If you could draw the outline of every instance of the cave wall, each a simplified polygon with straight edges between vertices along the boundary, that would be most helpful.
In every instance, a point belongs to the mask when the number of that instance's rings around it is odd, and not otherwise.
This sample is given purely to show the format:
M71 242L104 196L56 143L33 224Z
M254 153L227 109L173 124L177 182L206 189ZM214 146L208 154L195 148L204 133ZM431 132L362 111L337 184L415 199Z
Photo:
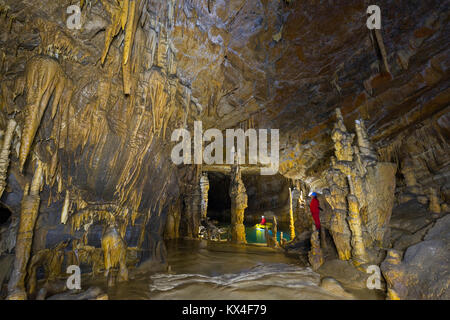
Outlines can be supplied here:
M330 138L334 123L333 111L340 106L345 125L352 129L356 118L366 123L369 137L381 159L398 165L396 197L398 204L414 197L442 211L448 210L449 73L448 68L448 1L385 1L381 4L383 27L379 35L366 29L366 2L357 0L347 1L337 6L333 2L260 0L238 1L179 0L175 1L142 0L134 1L82 1L82 29L68 29L66 8L75 1L0 0L0 125L3 140L11 117L18 123L13 134L6 188L0 201L12 211L11 227L2 232L2 239L11 239L2 251L12 252L23 192L35 172L36 163L43 162L43 181L40 193L40 206L33 243L33 254L67 240L88 237L88 245L99 246L103 229L110 220L116 220L121 234L129 245L142 249L142 257L163 261L164 251L162 237L168 216L185 221L186 201L190 204L201 169L194 166L175 166L170 159L172 130L183 127L192 129L194 120L202 120L204 128L280 128L280 174L290 179L304 181L312 191L327 187L324 172L328 169L334 145ZM249 207L268 201L271 190L262 192ZM278 204L287 203L286 186L280 184ZM408 166L413 168L417 185L407 185L407 176ZM180 222L183 235L187 222ZM264 184L264 179L258 177L257 185ZM66 224L60 223L68 213Z

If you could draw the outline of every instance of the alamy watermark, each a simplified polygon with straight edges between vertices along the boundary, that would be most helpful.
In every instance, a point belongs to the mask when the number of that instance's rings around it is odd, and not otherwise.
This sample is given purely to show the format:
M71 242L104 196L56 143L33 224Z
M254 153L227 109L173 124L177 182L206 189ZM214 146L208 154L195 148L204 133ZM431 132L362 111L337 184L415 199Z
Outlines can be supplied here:
M376 289L380 290L381 288L381 274L380 267L377 265L371 265L367 267L366 273L372 274L368 278L366 282L366 285L368 289Z
M366 24L367 28L371 30L376 29L381 29L381 10L379 6L375 5L370 5L367 9L367 14L371 15L367 18Z
M66 283L66 287L70 290L80 290L81 288L81 271L79 266L75 265L69 265L66 271L67 274L71 274L67 280Z
M273 175L277 173L279 168L279 129L249 129L245 131L241 129L226 129L225 134L225 162L224 159L224 139L222 131L218 129L209 129L203 132L202 121L194 121L193 153L192 150L192 141L191 134L188 130L183 128L174 130L171 137L171 141L181 141L173 147L171 154L171 158L174 164L204 164L211 165L215 164L219 165L225 163L231 165L235 163L244 164L261 165L260 171L261 175ZM268 151L268 135L270 132L270 155ZM210 143L203 148L203 142L210 142ZM248 150L248 159L246 156L246 150ZM237 140L237 148L235 145L235 140ZM246 142L248 138L248 149Z

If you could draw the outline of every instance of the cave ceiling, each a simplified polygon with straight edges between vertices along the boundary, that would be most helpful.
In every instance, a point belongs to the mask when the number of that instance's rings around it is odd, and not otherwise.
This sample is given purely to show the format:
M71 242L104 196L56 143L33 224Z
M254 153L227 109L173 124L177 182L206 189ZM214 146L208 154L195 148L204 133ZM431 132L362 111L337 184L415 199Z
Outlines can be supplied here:
M160 148L168 154L170 132L184 124L191 126L194 120L202 120L204 128L265 128L280 129L280 173L289 178L311 181L319 179L333 152L330 134L334 121L334 108L341 107L347 127L353 130L355 119L364 119L372 141L380 148L387 146L401 133L431 117L439 120L443 132L448 135L448 36L448 1L382 1L382 31L377 35L366 27L368 1L348 0L336 6L334 1L262 0L188 0L166 1L147 0L135 1L135 13L122 16L116 11L125 1L82 1L82 29L68 30L66 8L78 1L34 1L0 0L3 21L0 39L4 89L2 108L19 112L25 105L18 94L14 95L18 77L26 71L27 61L37 54L53 57L58 61L73 90L69 115L79 128L73 136L82 140L91 137L87 145L104 142L103 152L95 149L98 175L114 170L118 171L115 178L93 181L90 187L103 183L106 189L119 185L126 169L108 167L117 157L113 155L114 145L122 143L133 146L122 152L131 153L138 148ZM110 133L94 138L88 133L90 125L107 127ZM150 158L157 168L162 162L161 155ZM79 141L75 138L70 147L76 152ZM77 161L93 161L84 153ZM125 168L136 162L119 161ZM148 140L148 132L159 138ZM126 59L132 63L127 72Z

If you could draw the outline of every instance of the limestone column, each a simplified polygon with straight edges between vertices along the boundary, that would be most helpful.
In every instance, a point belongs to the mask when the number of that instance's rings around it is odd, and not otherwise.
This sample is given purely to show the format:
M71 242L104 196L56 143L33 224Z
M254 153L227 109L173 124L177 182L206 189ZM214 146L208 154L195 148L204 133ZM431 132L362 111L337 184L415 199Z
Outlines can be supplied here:
M352 248L352 259L355 266L359 266L368 262L368 258L364 244L362 232L362 224L359 212L359 204L357 198L352 194L348 194L347 198L349 206L349 215L347 218L352 234L351 242Z
M312 233L311 238L311 249L309 253L308 254L308 259L310 263L313 270L315 270L319 269L322 264L323 264L324 260L322 251L320 247L319 232L320 231L316 230Z
M25 300L27 297L25 287L25 281L27 266L30 256L34 229L39 210L40 200L39 194L42 180L43 178L43 165L41 161L37 159L37 167L34 174L29 192L28 191L28 186L25 188L22 203L19 228L17 236L15 251L15 257L13 269L10 280L8 284L8 295L7 299L12 300Z
M208 197L208 192L210 187L207 173L204 173L201 178L200 181L200 185L202 197L201 206L201 218L202 220L206 220L207 215Z
M10 160L9 158L11 145L14 132L17 124L14 119L9 119L8 122L4 138L2 147L0 153L0 197L1 197L6 186L7 175L7 171L9 166Z
M232 178L230 186L229 194L231 199L231 238L232 242L239 243L246 243L244 220L244 212L248 205L248 200L245 187L241 177L241 173L238 165L234 165L232 169Z
M338 254L340 260L349 260L351 256L351 232L346 220L347 216L348 206L346 197L348 194L348 189L347 180L341 172L335 169L330 169L326 176L328 184L330 185L329 189L324 189L324 195L327 201L330 205L333 211L330 223L330 232L333 238Z
M290 224L290 238L292 241L295 237L295 228L294 224L293 205L293 190L292 192L290 187L289 189L289 206Z
M201 202L202 198L201 195L200 186L197 182L197 184L191 186L189 191L190 193L186 195L185 200L185 209L184 216L186 227L186 239L197 239L199 230L201 215Z

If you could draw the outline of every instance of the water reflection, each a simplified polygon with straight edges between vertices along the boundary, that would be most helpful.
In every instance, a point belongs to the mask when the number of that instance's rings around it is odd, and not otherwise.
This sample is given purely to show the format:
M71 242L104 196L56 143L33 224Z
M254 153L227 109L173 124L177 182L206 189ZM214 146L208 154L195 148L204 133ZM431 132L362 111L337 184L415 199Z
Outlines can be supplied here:
M168 263L171 271L165 272L132 272L133 277L129 282L121 283L110 289L105 288L106 281L102 277L95 280L85 280L84 285L97 285L105 289L111 299L204 299L208 300L221 299L281 299L285 300L294 299L338 299L342 298L323 289L319 286L320 276L309 268L301 265L299 260L287 257L283 253L277 252L270 248L258 246L237 246L226 243L199 241L168 242Z

